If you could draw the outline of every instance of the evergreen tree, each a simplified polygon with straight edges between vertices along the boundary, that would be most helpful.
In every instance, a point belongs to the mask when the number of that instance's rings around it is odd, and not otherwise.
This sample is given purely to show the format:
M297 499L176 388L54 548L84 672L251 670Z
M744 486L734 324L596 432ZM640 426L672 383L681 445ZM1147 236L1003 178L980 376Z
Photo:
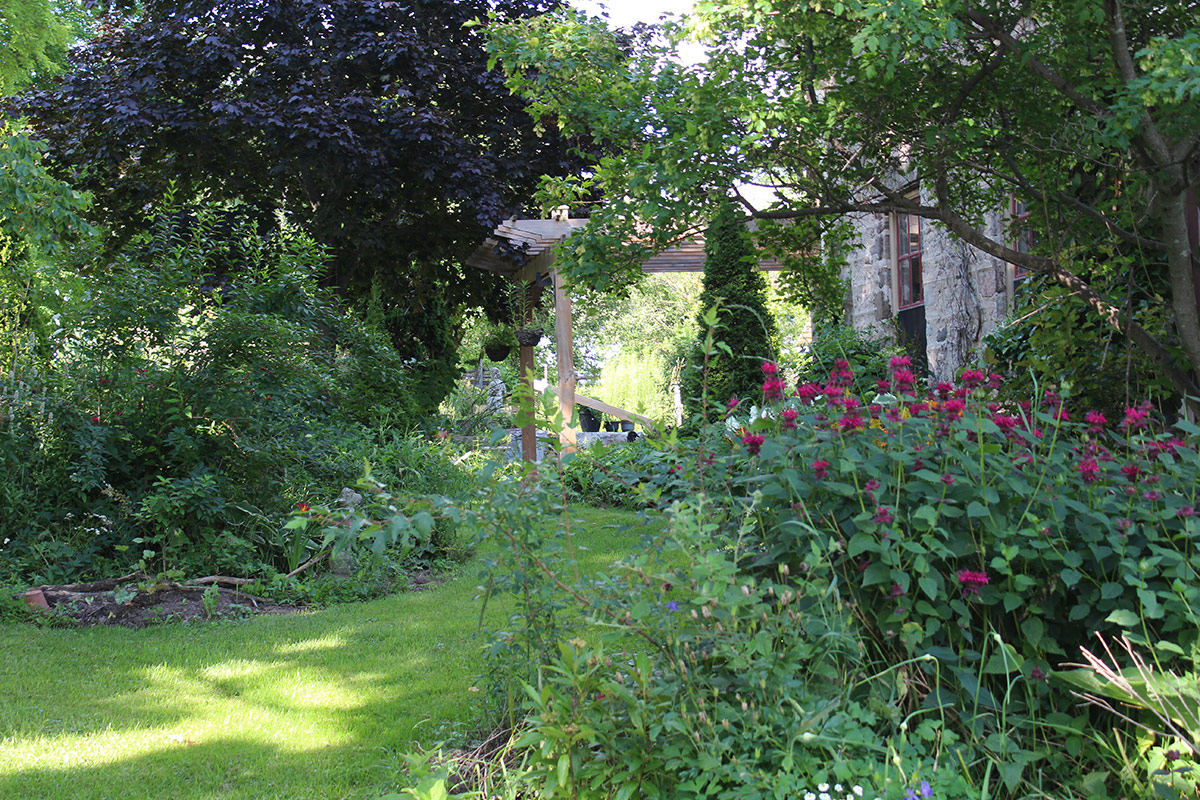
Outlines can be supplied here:
M759 268L756 251L742 218L731 201L726 200L721 206L706 235L704 279L698 318L700 333L683 386L690 415L701 410L701 396L706 396L712 419L712 409L722 410L732 397L752 403L760 402L763 377L761 366L763 360L773 360L778 348L778 334L774 319L767 307L767 284ZM705 370L703 341L708 329L703 320L705 312L714 306L719 306L719 321L714 340L728 345L729 353L720 348L709 357Z

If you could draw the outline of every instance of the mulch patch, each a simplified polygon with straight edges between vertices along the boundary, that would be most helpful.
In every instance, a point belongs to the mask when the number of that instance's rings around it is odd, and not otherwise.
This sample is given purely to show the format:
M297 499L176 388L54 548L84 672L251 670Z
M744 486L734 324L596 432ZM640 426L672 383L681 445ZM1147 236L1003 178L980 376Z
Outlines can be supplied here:
M133 628L140 628L168 621L206 619L254 614L282 614L301 610L298 606L278 603L214 584L198 585L167 583L147 585L142 575L89 583L37 587L25 593L26 602L32 607L83 626L102 625L117 625ZM210 599L207 606L204 599L206 590Z
M152 583L142 574L137 573L119 578L79 584L38 586L25 592L25 600L31 608L53 615L58 619L83 626L116 625L132 628L140 628L169 621L203 620L259 614L285 614L302 610L300 606L279 603L240 591L238 586L248 583L248 579L215 577L202 578L190 583ZM408 591L421 591L441 585L450 578L448 574L426 569L408 573ZM207 607L204 598L207 591L210 599ZM234 584L231 588L220 583Z

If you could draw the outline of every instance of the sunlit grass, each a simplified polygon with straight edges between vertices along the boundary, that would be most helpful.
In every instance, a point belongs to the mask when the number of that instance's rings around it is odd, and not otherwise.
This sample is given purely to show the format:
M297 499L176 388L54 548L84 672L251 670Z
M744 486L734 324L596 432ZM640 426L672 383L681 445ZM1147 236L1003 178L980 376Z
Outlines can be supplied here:
M203 624L166 625L137 631L101 628L64 631L3 622L0 631L0 798L148 799L200 800L210 798L358 799L378 796L395 785L400 754L418 741L425 745L464 734L480 698L472 689L482 665L476 566L468 563L453 580L434 589L308 613ZM579 509L574 516L576 545L588 549L587 565L599 568L637 543L637 533L612 527L633 523L631 513ZM486 612L492 623L503 619L510 607L493 601Z

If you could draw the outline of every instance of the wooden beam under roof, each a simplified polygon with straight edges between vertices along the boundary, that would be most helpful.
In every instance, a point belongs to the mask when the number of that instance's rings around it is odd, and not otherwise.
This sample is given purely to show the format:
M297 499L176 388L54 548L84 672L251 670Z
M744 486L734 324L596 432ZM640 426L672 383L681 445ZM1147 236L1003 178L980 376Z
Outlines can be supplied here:
M587 224L587 219L513 219L501 223L492 234L466 261L465 265L514 278L525 265L503 255L499 249L503 239L511 246L523 247L528 261L535 260ZM696 235L648 259L642 266L643 273L698 272L703 271L705 239L702 233ZM782 269L782 265L775 259L764 259L759 262L763 271L776 271Z

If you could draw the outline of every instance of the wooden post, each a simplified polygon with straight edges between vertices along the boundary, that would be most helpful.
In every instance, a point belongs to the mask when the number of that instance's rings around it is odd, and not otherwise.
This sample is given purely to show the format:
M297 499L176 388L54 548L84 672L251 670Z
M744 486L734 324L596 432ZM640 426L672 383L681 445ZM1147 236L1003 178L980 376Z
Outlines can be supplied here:
M526 396L533 399L534 393L533 385L535 364L533 347L522 344L519 347L519 368L522 381L525 385ZM525 461L532 463L537 461L537 436L536 421L532 422L521 429L522 456ZM519 283L525 290L523 317L522 324L527 323L532 319L537 298L535 288L526 283ZM537 405L535 399L532 411L536 411Z
M562 278L558 271L551 269L551 276L554 284L555 302L555 328L558 382L559 409L563 420L563 427L560 433L560 452L565 453L575 452L577 441L577 433L571 422L574 414L576 381L573 360L573 343L572 306L570 297L564 287Z
M519 349L519 367L522 381L525 385L527 397L533 398L534 362L533 347L521 345ZM522 452L523 459L528 462L533 462L537 460L536 424L532 423L521 428ZM533 406L536 410L536 400Z

